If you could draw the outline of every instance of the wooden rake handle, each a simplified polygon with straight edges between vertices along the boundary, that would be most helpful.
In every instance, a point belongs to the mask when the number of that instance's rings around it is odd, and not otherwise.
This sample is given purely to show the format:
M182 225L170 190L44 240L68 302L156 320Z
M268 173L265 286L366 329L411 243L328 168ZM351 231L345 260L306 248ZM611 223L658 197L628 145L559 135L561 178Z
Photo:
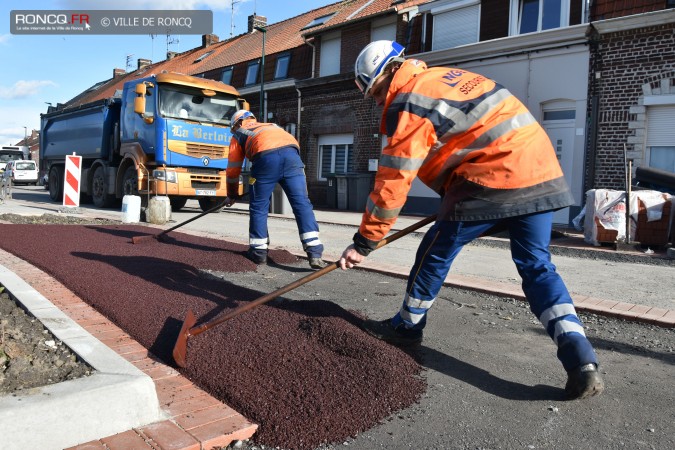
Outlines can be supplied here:
M339 267L339 260L318 271L312 273L304 277L246 304L208 322L201 325L190 328L187 332L187 336L195 336L204 332L230 319L271 300L332 271ZM432 215L389 236L381 240L376 247L378 249L405 236L414 231L436 220L436 215Z

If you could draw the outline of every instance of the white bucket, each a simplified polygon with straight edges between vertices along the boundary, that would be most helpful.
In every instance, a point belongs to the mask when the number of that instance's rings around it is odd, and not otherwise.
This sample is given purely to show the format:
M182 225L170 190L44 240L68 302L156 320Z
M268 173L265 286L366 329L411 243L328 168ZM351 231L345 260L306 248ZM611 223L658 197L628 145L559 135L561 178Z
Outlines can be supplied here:
M146 212L146 219L149 223L162 225L169 221L171 217L171 207L169 197L165 196L156 196L149 199L147 211Z
M140 222L141 202L140 196L128 195L124 195L122 203L122 223L136 223Z

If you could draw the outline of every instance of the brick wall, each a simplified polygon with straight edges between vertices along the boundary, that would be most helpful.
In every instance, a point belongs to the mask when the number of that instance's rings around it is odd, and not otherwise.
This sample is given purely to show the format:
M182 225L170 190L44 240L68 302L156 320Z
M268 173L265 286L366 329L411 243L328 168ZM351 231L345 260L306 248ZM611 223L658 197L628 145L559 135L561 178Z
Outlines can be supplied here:
M620 17L648 12L661 10L666 8L666 0L596 0L593 4L591 11L592 16L592 20L600 20Z
M671 85L675 67L675 23L613 33L597 37L597 49L591 50L591 80L590 97L597 95L599 99L597 141L595 149L590 148L589 157L595 157L595 175L591 185L585 188L625 189L624 144L628 152L628 158L634 159L633 170L645 162L644 130L644 108L640 108L644 94L654 95L656 87Z
M326 206L327 181L318 181L318 139L323 134L354 134L353 148L354 168L355 172L364 173L368 171L368 159L380 157L380 136L377 132L381 111L372 100L365 101L353 82L353 76L344 74L324 82L301 88L302 97L301 148L305 164L310 197L315 206Z

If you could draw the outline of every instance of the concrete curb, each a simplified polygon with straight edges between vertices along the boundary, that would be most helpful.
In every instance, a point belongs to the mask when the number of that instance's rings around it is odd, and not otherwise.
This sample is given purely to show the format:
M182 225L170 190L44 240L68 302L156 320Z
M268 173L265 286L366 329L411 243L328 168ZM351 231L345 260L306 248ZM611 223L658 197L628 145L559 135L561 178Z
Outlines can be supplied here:
M24 449L28 448L55 449L64 448L166 419L160 407L153 380L89 333L5 266L0 265L0 283L57 338L96 370L91 376L28 390L24 395L7 395L0 397L0 436L11 437L4 442L3 449Z

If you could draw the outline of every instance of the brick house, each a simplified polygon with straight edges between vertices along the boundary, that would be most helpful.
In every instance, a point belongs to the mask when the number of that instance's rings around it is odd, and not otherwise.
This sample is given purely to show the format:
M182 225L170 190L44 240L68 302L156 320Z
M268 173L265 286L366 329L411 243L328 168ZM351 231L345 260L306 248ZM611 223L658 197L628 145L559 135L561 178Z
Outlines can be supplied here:
M314 155L309 155L308 174L313 170L318 174L312 190L317 198L312 199L317 205L325 193L327 199L331 199L330 184L320 166L326 149L338 142L351 147L352 159L348 163L350 170L360 174L367 173L373 159L378 159L383 140L379 132L380 109L371 101L364 102L352 83L352 65L359 51L370 41L383 38L396 40L406 46L407 55L423 60L430 66L451 66L475 71L491 77L507 87L529 107L536 118L544 125L555 144L564 170L579 206L583 196L584 157L588 63L590 58L586 34L588 11L583 0L563 0L553 13L555 21L548 23L541 19L540 11L521 8L523 1L473 0L459 1L438 0L427 2L393 2L394 14L374 14L360 21L354 20L331 27L329 23L304 35L314 40L318 53L316 60L321 62L321 52L328 42L339 39L341 75L321 76L299 82L306 114L303 123L312 131L303 137L305 148L315 149L317 167L310 166ZM410 214L427 214L435 210L439 202L438 196L420 183L414 182L403 212ZM556 222L566 223L579 211L578 207L557 212ZM355 197L349 188L357 183L347 185L349 198Z
M315 206L362 211L385 138L378 132L381 110L371 101L364 101L353 81L353 64L360 50L373 39L394 39L406 46L406 55L424 60L429 66L454 66L484 74L500 82L524 102L550 135L577 204L556 213L555 222L566 224L580 211L587 188L624 188L624 142L635 165L666 167L673 159L673 126L655 125L673 123L674 31L674 0L634 0L629 2L566 0L552 3L536 0L343 0L271 25L262 16L250 16L248 32L220 42L215 35L203 36L202 46L179 54L170 53L165 61L154 63L141 59L137 70L129 74L116 70L112 79L99 83L68 103L77 104L112 95L123 83L148 71L175 71L219 80L234 86L250 102L252 111L261 120L277 123L298 138L306 168L310 197ZM424 215L437 209L438 196L420 183L414 183L403 213Z
M591 55L589 78L589 115L593 129L589 142L585 181L584 186L589 189L594 187L624 190L626 177L625 159L633 160L633 177L637 167L651 167L675 174L675 8L675 1L644 1L621 2L599 0L594 3L592 13L596 20L592 22L590 35Z
M316 63L319 68L314 77L297 83L303 98L303 144L307 152L308 174L315 173L317 177L308 176L316 204L320 204L325 185L328 200L332 196L321 165L327 149L339 142L353 150L352 160L345 163L349 172L367 173L373 159L377 159L382 141L378 131L380 112L372 102L364 102L351 86L351 64L362 47L373 39L395 39L406 45L407 54L423 60L430 66L456 66L490 76L506 86L527 105L549 134L575 198L577 205L556 213L556 223L568 224L582 207L586 190L593 188L624 188L624 141L634 168L645 165L675 173L675 82L674 1L637 0L629 2L564 0L552 11L544 10L545 2L516 0L449 1L438 0L429 2L392 2L397 15L376 14L331 26L330 22L305 34L317 48ZM425 214L435 210L438 201L434 193L422 186L414 184L403 212ZM324 75L321 71L321 51L327 42L340 41L340 74ZM355 197L349 190L349 200Z

